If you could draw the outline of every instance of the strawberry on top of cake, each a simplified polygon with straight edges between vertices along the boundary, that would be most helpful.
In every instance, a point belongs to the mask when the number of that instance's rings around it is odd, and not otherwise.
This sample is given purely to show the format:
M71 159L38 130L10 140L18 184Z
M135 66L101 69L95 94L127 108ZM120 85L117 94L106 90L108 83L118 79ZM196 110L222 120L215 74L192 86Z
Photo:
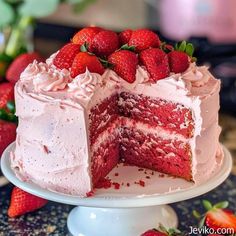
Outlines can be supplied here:
M54 54L44 63L35 61L26 68L15 88L16 111L19 118L19 124L17 132L16 146L11 158L12 167L15 171L18 177L25 181L34 182L45 188L55 191L76 195L84 197L121 161L131 165L147 168L198 183L207 180L220 162L219 158L221 151L219 144L219 137L220 129L218 123L220 81L214 78L206 66L197 66L193 54L193 45L184 41L174 46L161 42L157 34L147 29L125 30L119 34L99 27L87 27L75 34L71 41Z

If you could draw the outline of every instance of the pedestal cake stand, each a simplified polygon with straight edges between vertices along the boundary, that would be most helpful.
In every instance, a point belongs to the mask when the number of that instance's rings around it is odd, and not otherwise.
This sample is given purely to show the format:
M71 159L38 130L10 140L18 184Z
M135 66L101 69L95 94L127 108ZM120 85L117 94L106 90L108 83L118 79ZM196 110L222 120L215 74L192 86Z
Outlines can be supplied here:
M49 200L53 201L77 206L70 213L68 217L67 224L70 233L75 236L138 236L148 229L157 227L160 222L167 227L176 227L178 223L178 219L174 210L166 204L169 204L199 196L215 188L223 182L229 176L232 166L232 159L228 150L223 146L224 157L221 166L214 172L209 180L199 185L195 185L182 179L172 177L148 170L135 167L127 166L120 164L109 174L111 180L116 183L111 188L105 189L97 189L94 196L87 198L82 198L59 193L44 189L32 183L27 183L23 182L16 177L10 166L10 151L14 149L14 142L5 151L1 159L1 165L2 171L6 178L15 185L30 193ZM116 189L118 185L120 189Z

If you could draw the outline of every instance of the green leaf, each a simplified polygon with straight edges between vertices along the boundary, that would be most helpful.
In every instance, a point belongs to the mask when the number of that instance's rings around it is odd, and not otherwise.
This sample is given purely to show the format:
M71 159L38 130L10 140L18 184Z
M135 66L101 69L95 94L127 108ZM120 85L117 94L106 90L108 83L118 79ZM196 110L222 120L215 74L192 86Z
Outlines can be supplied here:
M82 52L87 52L88 50L88 43L85 42L85 43L81 45L80 50Z
M14 114L15 112L15 103L12 101L8 101L7 104L7 108L10 112Z
M2 0L0 0L0 27L4 27L10 24L14 19L15 14L11 6Z
M217 203L212 207L217 208L227 208L229 204L229 202L227 201L224 201Z
M203 217L200 221L198 226L200 227L198 228L202 228L204 226L206 217Z
M207 200L203 200L202 202L204 207L207 211L211 210L213 207L211 203Z
M123 44L125 45L122 45L120 49L123 50L135 51L135 46L130 46L127 44Z
M186 41L182 41L179 47L179 51L183 51L184 52L186 48L186 43L187 45Z
M38 18L47 16L51 14L56 10L58 5L61 2L58 0L25 0L23 4L20 5L19 10L20 14L26 16L30 16Z
M191 58L194 52L194 49L193 44L189 43L186 45L186 49L185 50L187 54L188 54Z
M192 213L195 218L200 219L201 217L200 213L198 211L194 210L193 211Z

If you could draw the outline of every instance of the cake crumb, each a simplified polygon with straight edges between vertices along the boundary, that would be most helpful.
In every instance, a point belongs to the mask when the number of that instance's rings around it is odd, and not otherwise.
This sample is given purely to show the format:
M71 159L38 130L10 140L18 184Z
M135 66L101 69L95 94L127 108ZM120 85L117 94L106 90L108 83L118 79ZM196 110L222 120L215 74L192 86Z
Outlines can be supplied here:
M91 192L86 193L87 198L88 197L92 197L94 195L94 191L89 191Z
M143 171L144 169L143 168L139 168L138 171Z
M162 178L166 176L163 174L159 174L159 178L160 177Z
M130 183L127 183L127 187L130 187Z
M120 184L116 182L114 182L111 184L115 186L113 187L118 190L119 188L120 190Z
M150 179L150 176L146 176L147 179Z
M116 172L114 175L117 176L119 176L119 173Z
M145 187L145 182L142 180L137 181L139 182L135 181L134 183L139 185L143 187Z

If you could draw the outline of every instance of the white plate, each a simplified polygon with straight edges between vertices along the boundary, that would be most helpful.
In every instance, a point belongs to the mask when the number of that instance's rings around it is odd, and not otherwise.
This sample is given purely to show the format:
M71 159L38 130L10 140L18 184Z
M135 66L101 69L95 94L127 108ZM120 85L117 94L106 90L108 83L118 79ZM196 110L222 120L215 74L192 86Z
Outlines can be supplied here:
M124 186L121 185L119 190L115 190L114 188L96 190L94 197L82 198L50 191L42 188L33 183L29 183L23 182L17 178L10 166L10 159L9 157L10 151L14 149L14 142L5 151L1 159L1 165L2 171L6 178L15 185L28 192L52 201L75 205L97 207L138 207L158 205L167 204L192 198L203 194L213 189L222 183L229 175L232 167L232 159L228 150L223 146L224 156L222 165L212 176L208 181L197 186L192 183L179 178L175 178L167 176L161 177L157 171L153 176L148 174L152 178L146 179L144 171L139 171L140 168L128 166L120 165L114 169L109 175L113 182L124 183ZM141 187L139 184L133 184L141 179L145 181L145 187ZM130 187L126 187L126 183L130 183ZM115 176L115 173L119 173L119 176ZM149 173L153 171L145 170Z

